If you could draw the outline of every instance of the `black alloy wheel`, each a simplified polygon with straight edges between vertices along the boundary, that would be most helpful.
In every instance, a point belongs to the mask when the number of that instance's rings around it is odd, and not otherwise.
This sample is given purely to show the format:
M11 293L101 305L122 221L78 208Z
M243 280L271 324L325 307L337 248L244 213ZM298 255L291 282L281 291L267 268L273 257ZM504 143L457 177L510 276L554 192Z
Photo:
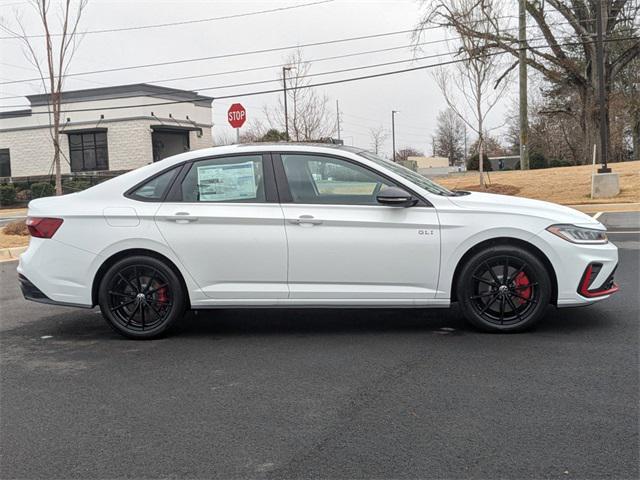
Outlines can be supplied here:
M163 334L184 311L184 294L181 283L173 270L163 262L153 257L133 256L118 261L108 269L101 282L99 292L99 302L103 315L109 324L119 333L130 338L143 339L155 338Z
M550 278L543 264L537 257L521 247L509 246L491 247L476 254L467 262L460 273L457 294L465 317L474 325L486 331L521 331L530 327L543 315L550 300L551 288Z

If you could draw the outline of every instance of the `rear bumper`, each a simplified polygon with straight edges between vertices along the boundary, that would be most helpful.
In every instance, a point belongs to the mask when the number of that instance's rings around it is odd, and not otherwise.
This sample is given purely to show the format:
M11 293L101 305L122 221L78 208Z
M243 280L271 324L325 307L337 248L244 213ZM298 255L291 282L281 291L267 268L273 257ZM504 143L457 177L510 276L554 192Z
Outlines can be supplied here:
M56 301L51 299L33 284L28 278L21 274L18 274L18 278L23 296L27 300L45 304L73 307L85 308L90 309L94 307L91 305L87 305Z
M53 239L43 239L32 237L28 249L20 256L17 273L25 279L19 278L23 293L26 299L48 304L74 306L91 307L93 302L91 293L94 275L93 265L97 256L75 247L64 244Z

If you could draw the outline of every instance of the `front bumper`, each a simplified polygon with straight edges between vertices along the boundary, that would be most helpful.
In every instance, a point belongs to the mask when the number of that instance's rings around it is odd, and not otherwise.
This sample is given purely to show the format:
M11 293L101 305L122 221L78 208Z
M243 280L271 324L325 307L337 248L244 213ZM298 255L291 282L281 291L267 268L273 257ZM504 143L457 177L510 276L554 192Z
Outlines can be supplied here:
M540 246L551 262L557 277L557 307L563 307L587 305L607 298L618 290L618 286L613 284L613 275L618 264L618 248L610 242L606 244L576 244L568 242L545 230L541 232L538 237L544 242ZM589 267L592 269L585 285L585 280Z

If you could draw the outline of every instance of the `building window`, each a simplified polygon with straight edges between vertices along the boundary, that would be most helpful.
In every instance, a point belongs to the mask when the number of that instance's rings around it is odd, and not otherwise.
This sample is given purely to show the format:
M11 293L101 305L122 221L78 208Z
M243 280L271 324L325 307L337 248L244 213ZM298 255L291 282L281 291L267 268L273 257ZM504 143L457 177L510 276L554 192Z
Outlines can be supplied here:
M11 176L10 153L10 149L0 149L0 177L9 177Z
M69 140L70 160L72 172L86 171L109 170L108 162L107 131L87 131L79 133L68 133Z

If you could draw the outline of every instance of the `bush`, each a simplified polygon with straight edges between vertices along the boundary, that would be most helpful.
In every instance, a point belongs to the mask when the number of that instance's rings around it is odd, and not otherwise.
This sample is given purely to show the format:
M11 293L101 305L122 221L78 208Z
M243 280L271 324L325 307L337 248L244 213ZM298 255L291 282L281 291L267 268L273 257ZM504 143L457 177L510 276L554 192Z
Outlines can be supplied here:
M548 163L546 157L542 153L536 152L532 152L529 157L529 165L530 169L541 169L548 168Z
M31 186L31 198L34 199L44 197L52 196L56 193L54 187L51 183L45 182L40 182L38 183L33 183Z
M467 160L467 170L479 170L479 155L476 153ZM492 167L488 157L485 153L483 156L483 171L492 171Z
M85 180L69 180L63 183L63 194L78 192L86 189L90 187L90 183Z
M16 192L16 200L19 202L28 202L31 198L31 191L28 189L21 189Z
M0 206L6 206L14 204L16 199L16 191L14 186L10 184L5 185L0 185Z
M549 162L549 166L552 168L563 167L571 166L574 165L570 162L566 160L558 159L553 159Z
M18 220L5 225L3 229L3 233L9 235L18 235L25 236L29 235L29 232L25 222L25 220Z

